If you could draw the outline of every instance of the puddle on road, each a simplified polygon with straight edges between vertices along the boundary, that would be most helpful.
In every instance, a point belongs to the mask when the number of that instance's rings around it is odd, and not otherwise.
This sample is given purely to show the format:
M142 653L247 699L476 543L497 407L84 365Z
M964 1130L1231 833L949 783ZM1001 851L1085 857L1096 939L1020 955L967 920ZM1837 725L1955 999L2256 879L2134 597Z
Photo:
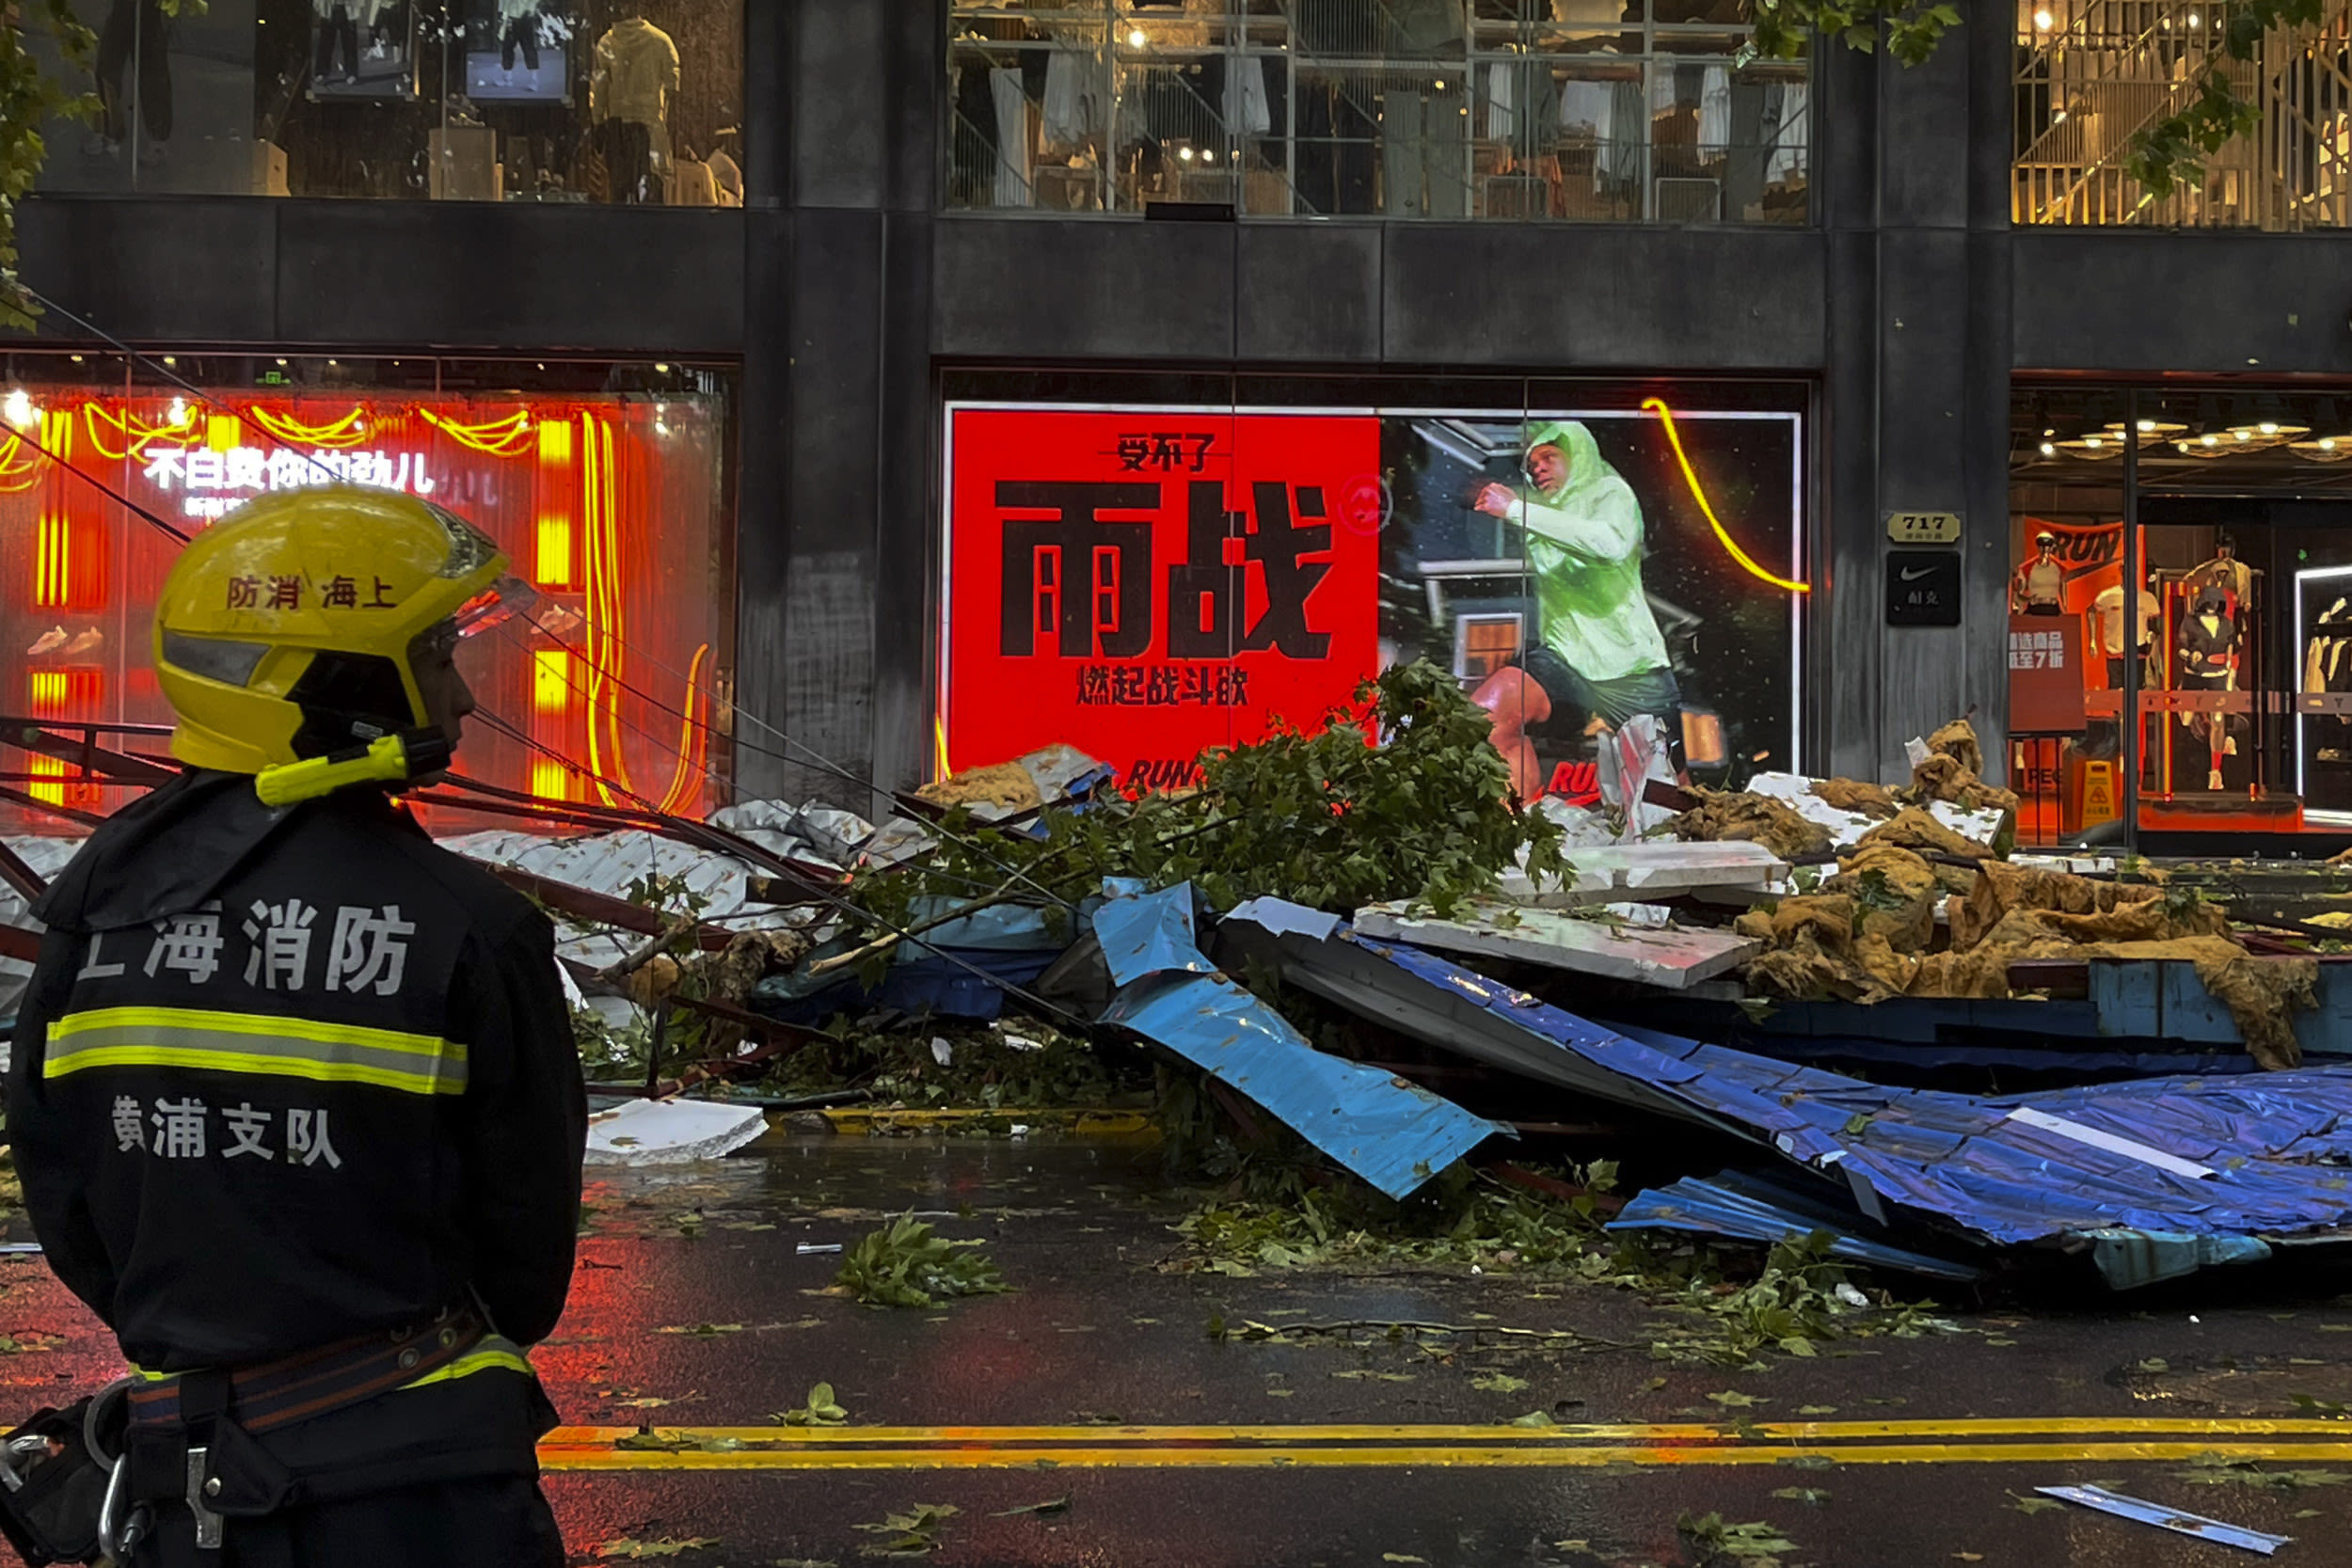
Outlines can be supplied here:
M2282 1355L2236 1356L2211 1363L2153 1358L2111 1371L2107 1380L2141 1403L2185 1415L2268 1418L2336 1415L2329 1405L2352 1411L2352 1359Z
M585 1193L598 1234L663 1233L677 1215L696 1213L710 1227L801 1220L878 1221L908 1212L995 1219L1069 1216L1166 1207L1179 1212L1189 1199L1168 1188L1156 1148L1081 1140L882 1140L791 1134L764 1140L729 1159L683 1165L598 1170Z

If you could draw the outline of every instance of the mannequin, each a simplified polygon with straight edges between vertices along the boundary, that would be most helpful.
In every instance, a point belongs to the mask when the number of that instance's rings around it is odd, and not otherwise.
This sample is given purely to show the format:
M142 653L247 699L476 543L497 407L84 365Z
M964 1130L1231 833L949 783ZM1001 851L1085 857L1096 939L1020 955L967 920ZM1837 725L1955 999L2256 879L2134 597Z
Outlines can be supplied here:
M2107 689L2119 690L2123 687L2125 651L2124 629L2124 590L2120 582L2106 589L2095 597L2090 623L2092 642L2106 662ZM2137 593L2139 622L2132 648L2141 668L2153 641L2161 607L2153 594L2143 586Z
M595 45L589 87L589 118L609 170L612 201L632 204L660 204L672 155L668 117L670 101L680 86L680 56L672 37L642 17L629 17L609 29Z
M2033 615L2057 615L2062 613L2065 567L2056 557L2057 535L2045 530L2035 536L2036 553L2019 565L2011 585L2010 598L2012 612Z
M2222 531L2217 534L2214 558L2191 570L2184 580L2185 589L2193 594L2208 587L2219 588L2224 596L2224 612L2235 622L2253 602L2254 578L2250 569L2234 556L2234 544L2231 534Z
M2182 621L2179 633L2180 689L2185 690L2229 690L2235 689L2240 641L2237 624L2228 613L2223 589L2208 585L2200 591L2190 614ZM2209 753L2208 789L2218 791L2224 787L2220 764L2223 756L2236 753L2235 739L2228 735L2228 714L2191 713L2183 715L2184 723L2205 741Z

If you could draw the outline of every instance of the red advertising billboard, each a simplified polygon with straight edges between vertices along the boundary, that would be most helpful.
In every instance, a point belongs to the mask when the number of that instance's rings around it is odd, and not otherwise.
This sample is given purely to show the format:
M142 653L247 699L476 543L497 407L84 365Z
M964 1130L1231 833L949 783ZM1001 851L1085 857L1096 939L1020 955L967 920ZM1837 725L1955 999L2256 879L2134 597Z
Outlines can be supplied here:
M947 407L937 768L945 772L1004 761L1059 741L1110 763L1128 786L1176 787L1194 780L1201 749L1258 739L1277 717L1311 728L1388 664L1422 657L1449 670L1495 718L1516 792L1589 798L1600 737L1643 715L1653 717L1694 778L1717 784L1742 768L1797 767L1798 654L1805 580L1803 416L1791 407L1681 408L1645 387L1617 407L1304 408L951 402Z
M1310 728L1377 668L1378 420L1366 416L958 409L952 416L943 694L944 752L952 768L998 761L1056 742L1070 742L1116 766L1123 782L1153 788L1185 784L1203 747L1257 739L1276 715Z

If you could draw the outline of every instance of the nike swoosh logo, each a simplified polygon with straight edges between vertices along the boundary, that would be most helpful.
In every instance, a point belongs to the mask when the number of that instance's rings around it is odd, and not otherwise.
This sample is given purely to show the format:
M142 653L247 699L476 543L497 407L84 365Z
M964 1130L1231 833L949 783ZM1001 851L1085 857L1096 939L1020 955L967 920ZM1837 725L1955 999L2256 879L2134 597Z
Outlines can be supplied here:
M1899 571L1899 579L1907 582L1933 573L1938 568L1925 568L1912 569L1906 568Z

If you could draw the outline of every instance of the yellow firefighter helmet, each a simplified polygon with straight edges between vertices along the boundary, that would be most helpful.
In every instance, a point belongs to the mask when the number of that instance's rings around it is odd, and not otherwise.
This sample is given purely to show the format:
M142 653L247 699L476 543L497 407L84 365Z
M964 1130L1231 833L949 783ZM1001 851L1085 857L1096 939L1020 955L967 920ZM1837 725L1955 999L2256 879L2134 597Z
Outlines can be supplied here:
M505 576L508 560L486 535L455 515L409 495L339 485L268 497L241 508L188 543L172 567L158 600L152 653L161 689L178 717L170 752L190 767L256 774L343 752L430 725L413 663L421 637L479 631L529 601L529 586Z

